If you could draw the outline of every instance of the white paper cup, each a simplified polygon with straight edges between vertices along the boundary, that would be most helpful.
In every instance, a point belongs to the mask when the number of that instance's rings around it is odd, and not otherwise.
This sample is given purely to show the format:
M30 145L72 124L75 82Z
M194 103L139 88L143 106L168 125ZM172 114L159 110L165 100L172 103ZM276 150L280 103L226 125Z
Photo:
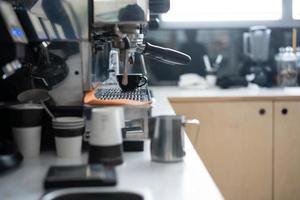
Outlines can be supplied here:
M21 154L22 154L24 158L31 158L38 157L40 152L41 134L42 129L43 107L39 104L18 104L16 105L10 106L10 120L12 128L13 137Z
M52 121L52 126L54 133L55 137L56 151L58 156L64 158L73 158L80 157L81 155L82 144L84 129L85 126L84 119L79 117L60 117L53 120Z
M81 156L82 142L82 134L81 136L69 137L59 137L55 136L56 151L58 156L62 158L74 158L79 157Z
M42 127L40 126L36 126L38 127L24 127L20 128L14 127L12 129L14 141L15 141L20 151L24 158L33 158L38 157L40 153L41 133Z
M121 130L124 126L124 113L123 108L119 107L107 107L103 108L95 108L92 110L91 127L91 131L89 141L89 158L88 163L99 163L107 165L118 165L123 163L123 156L122 135Z

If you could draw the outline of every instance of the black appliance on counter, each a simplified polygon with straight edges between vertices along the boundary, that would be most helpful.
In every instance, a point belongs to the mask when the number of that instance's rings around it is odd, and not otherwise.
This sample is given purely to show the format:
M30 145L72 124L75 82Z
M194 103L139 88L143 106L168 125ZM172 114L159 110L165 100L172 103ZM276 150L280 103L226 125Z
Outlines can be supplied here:
M23 29L12 6L6 2L0 1L0 56L0 80L6 78L15 73L17 69L21 68L21 60L24 59L26 46L28 42L27 38ZM1 115L0 118L1 122L0 131L0 174L15 168L19 166L22 160L22 156L19 152L15 144L11 142L11 136L8 117L7 112L7 105L0 105L0 111Z
M242 75L253 75L253 80L251 82L264 87L271 87L274 81L273 78L275 74L275 70L271 61L269 53L270 46L271 30L264 26L253 26L249 28L249 32L245 32L243 35L243 50L245 55L247 59L242 70Z
M15 144L9 141L3 140L0 139L0 175L1 175L6 172L10 171L18 167L21 163L23 159L22 155L20 153L17 148Z
M20 60L24 59L25 55L25 49L28 42L27 38L23 29L13 8L10 4L6 2L0 1L0 31L1 35L0 40L0 68L1 66L0 75L0 79L6 78L14 73L17 69L21 68Z

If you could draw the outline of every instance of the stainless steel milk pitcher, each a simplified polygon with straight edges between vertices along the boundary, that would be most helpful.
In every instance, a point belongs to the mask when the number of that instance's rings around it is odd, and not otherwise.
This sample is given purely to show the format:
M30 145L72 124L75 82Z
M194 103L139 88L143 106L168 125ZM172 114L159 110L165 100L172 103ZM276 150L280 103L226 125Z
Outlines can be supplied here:
M186 120L184 116L178 115L167 115L161 116L153 117L149 119L149 136L151 139L151 157L153 161L160 162L178 162L182 161L185 155L184 146L184 130L183 128L185 124L199 124L199 121L195 119L191 120Z

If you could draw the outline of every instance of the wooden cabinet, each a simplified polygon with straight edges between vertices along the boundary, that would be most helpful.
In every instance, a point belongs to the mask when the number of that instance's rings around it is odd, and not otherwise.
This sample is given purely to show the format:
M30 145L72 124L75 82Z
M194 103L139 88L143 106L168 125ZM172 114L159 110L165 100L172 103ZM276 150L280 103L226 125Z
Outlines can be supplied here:
M170 101L176 113L185 115L189 118L195 118L199 119L201 124L199 132L197 134L195 127L189 126L186 130L195 148L211 174L226 200L272 200L300 200L300 102L296 99L291 100L267 99L243 100L241 97L234 100L225 98L198 99L194 100L190 98L180 100L177 98Z
M198 134L193 133L192 141L199 155L203 161L226 199L233 200L257 200L261 199L268 200L272 199L272 161L272 103L255 101L245 102L200 102L178 103L172 103L176 113L185 115L189 118L196 118L200 120L200 130Z
M300 102L292 101L294 102L288 102L282 101L280 102L275 102L274 111L275 109L274 128L274 200L300 200Z

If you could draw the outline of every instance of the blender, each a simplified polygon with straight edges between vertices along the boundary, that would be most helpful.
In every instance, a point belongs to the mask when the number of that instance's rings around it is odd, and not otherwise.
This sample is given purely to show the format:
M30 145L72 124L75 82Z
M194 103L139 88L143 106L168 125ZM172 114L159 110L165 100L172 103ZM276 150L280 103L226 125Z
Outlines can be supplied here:
M269 60L269 52L270 42L271 30L264 26L254 26L249 28L249 32L245 32L243 35L243 51L245 55L249 58L248 74L253 75L254 79L250 82L260 85L258 86L269 86L272 81L272 75L273 71L268 62Z

